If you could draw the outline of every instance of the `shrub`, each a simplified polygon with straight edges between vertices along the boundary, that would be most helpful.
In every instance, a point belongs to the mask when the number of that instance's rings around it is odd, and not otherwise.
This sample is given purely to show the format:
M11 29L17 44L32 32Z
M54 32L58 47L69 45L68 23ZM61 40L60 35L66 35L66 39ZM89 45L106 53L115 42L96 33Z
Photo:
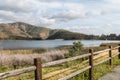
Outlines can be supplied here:
M69 49L69 54L66 55L66 57L71 57L77 55L79 55L81 50L83 46L83 44L79 41L75 41L77 42L73 42L73 46Z

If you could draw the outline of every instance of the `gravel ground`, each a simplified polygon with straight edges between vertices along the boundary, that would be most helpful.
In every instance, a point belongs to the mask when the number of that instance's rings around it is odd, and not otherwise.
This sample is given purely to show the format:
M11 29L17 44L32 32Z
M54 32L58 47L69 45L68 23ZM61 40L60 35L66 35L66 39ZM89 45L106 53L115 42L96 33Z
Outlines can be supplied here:
M112 72L105 75L98 80L120 80L120 66L119 66L115 68L114 68Z

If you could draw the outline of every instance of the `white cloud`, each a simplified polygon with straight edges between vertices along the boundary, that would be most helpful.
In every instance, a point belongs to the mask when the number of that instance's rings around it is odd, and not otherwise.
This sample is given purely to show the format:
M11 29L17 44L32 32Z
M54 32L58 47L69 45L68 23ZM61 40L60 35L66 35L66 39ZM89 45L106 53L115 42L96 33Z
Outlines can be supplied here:
M46 26L50 25L55 24L56 20L54 19L42 18L40 18L39 21L40 21L39 25L44 25L42 26L46 25L44 26L48 25Z
M99 10L93 9L95 10L91 10L86 13L87 16L100 16L105 15L110 13L110 11L106 10L101 10L97 9Z
M81 3L65 3L64 2L63 7L68 9L69 10L82 11L87 7L83 4Z
M96 26L78 26L78 28L75 29L73 28L73 30L78 32L85 33L85 34L93 34L96 33L97 34L98 32L97 32L97 29L98 29ZM71 30L72 30L72 29ZM96 33L97 32L97 33Z
M25 22L38 25L42 26L46 26L47 24L47 26L55 23L55 19L50 19L36 16L33 15L35 14L29 13L30 14L26 13L17 13L17 14L13 12L9 11L5 11L1 10L0 13L0 15L1 21L6 20L6 22L10 21L13 22L17 22L22 21L20 22Z
M116 20L118 21L113 21L112 24L116 25L120 25L120 20Z
M106 0L104 1L110 3L115 4L120 4L120 0Z
M5 1L0 1L0 18L1 18L5 20L6 18L6 21L20 21L29 22L39 25L37 24L46 25L44 24L49 25L54 24L56 21L57 20L61 22L62 21L66 21L70 20L86 18L86 17L85 13L81 12L84 10L85 7L86 6L80 3L73 3L69 2L65 3L58 1L60 2L54 1L50 1L52 2L47 1L33 0L22 0L18 1L14 0L3 0ZM56 9L61 9L61 11L56 11ZM54 12L49 12L47 11L51 10ZM52 16L52 17L50 20L50 16Z
M49 2L51 3L47 2L39 2L37 3L36 4L36 8L39 9L44 9L53 8L57 8L62 7L63 4L58 2Z
M109 31L113 32L114 31L118 32L117 27L114 27L113 29L113 25L120 25L119 23L120 11L119 6L120 8L120 0L81 0L0 0L0 22L16 22L20 21L24 22L41 26L47 26L59 28L58 27L57 25L61 24L62 27L59 26L60 28L67 29L65 28L69 29L65 26L71 26L70 30L81 32L91 33L110 33ZM108 25L103 26L104 24L108 24ZM110 28L106 27L104 26L110 26L108 27ZM92 31L88 31L91 29L92 29ZM80 25L84 24L83 25L83 26ZM98 27L95 26L99 25L98 26ZM67 21L69 22L64 22ZM110 24L108 23L112 23ZM55 25L57 26L54 26ZM99 31L100 29L100 32Z
M67 21L77 19L82 19L87 17L85 13L78 12L73 10L69 10L71 11L64 11L56 14L51 17L52 18L59 19L57 20Z
M90 31L94 29L96 29L96 28L89 26L74 26L70 27L65 27L66 30L70 30L79 32L82 31L83 33L83 29L86 33L85 29L86 30L90 30Z
M30 11L34 9L35 5L35 1L31 0L18 0L20 1L16 0L0 0L0 8L1 10L5 10L19 12L24 11L22 12L26 11Z
M3 19L9 20L13 20L15 17L14 13L10 11L5 11L1 10L0 13L0 18Z

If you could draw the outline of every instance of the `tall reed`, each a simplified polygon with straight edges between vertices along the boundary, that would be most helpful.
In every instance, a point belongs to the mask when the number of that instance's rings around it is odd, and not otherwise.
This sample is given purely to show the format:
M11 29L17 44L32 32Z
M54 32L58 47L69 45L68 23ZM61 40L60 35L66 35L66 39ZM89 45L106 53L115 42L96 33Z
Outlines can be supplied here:
M41 58L43 62L47 62L60 59L64 58L64 55L68 53L68 51L66 50L50 50L52 51L48 51L40 54L36 53L32 54L24 54L18 53L14 54L0 53L0 66L6 66L21 65L32 65L33 63L33 59L39 57Z

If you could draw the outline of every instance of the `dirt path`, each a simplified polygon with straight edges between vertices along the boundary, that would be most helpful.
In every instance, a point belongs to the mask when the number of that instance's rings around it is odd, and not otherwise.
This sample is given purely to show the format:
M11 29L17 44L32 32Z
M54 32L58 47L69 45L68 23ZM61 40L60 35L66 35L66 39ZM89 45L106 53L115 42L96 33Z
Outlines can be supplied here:
M112 72L105 75L98 80L120 80L120 66L116 66L118 67L114 68Z

